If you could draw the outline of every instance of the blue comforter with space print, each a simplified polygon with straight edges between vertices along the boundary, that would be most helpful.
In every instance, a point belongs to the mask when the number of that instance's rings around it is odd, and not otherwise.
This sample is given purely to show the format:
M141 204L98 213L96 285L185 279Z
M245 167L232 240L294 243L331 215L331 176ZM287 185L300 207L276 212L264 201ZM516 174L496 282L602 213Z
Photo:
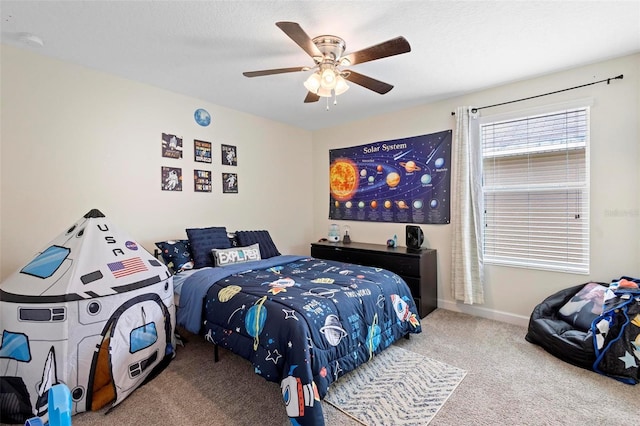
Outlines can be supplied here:
M183 286L178 317L180 324L180 311L186 306L202 305L202 288L207 280L202 327L206 339L251 361L256 373L268 380L280 383L287 413L293 424L308 425L324 425L321 401L333 381L370 359L397 340L409 333L420 333L421 329L416 307L407 284L396 274L382 269L304 257L279 256L270 259L237 265L226 274L227 267L202 270L186 280ZM189 291L189 285L192 280L198 291ZM197 299L189 302L184 297Z

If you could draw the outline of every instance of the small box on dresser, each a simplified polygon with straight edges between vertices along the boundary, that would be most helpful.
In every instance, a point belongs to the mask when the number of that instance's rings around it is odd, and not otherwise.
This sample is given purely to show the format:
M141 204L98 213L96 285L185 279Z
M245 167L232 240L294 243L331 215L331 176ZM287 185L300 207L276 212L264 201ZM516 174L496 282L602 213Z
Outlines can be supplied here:
M348 244L327 242L311 243L311 256L317 258L351 263L382 268L394 272L404 279L409 286L419 312L421 319L437 308L437 251L433 249L408 249L404 247L387 247L387 245L352 242Z

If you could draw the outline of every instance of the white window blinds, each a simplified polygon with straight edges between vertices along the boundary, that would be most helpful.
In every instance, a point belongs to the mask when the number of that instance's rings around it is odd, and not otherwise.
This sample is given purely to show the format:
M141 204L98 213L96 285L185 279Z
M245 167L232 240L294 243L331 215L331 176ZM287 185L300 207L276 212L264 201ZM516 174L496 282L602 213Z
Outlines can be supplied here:
M480 132L483 154L483 188L485 213L484 244L484 262L489 263L580 273L589 273L589 203L588 172L589 108L582 108L504 121L480 124Z

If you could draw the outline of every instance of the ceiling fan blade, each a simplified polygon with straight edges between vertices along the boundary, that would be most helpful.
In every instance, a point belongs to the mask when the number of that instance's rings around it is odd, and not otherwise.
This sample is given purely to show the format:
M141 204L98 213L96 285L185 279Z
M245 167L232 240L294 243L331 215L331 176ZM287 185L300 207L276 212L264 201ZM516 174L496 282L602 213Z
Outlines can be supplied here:
M276 23L279 28L297 44L311 57L322 57L323 55L312 40L298 24L294 22L281 21Z
M394 86L389 84L358 73L350 70L344 70L350 73L343 78L355 84L359 85L368 89L376 92L380 94L384 94L390 91Z
M308 92L304 100L304 103L308 103L317 102L320 98L320 96L314 93L310 92Z
M243 75L247 77L253 77L270 75L277 74L295 72L306 71L310 68L306 67L292 67L288 68L284 68L264 70L247 72L243 72Z
M349 54L343 57L348 59L350 64L346 65L352 65L362 63L387 57L410 52L411 48L407 40L404 37L400 36L395 38L367 48Z

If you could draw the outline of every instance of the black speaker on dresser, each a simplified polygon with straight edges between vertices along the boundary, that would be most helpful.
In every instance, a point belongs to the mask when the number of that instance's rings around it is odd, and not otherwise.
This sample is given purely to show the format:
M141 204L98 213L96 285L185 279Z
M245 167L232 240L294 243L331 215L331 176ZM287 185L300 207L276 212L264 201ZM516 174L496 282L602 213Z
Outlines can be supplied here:
M407 249L414 250L419 250L424 241L424 235L422 229L418 226L410 225L406 225L406 243Z

